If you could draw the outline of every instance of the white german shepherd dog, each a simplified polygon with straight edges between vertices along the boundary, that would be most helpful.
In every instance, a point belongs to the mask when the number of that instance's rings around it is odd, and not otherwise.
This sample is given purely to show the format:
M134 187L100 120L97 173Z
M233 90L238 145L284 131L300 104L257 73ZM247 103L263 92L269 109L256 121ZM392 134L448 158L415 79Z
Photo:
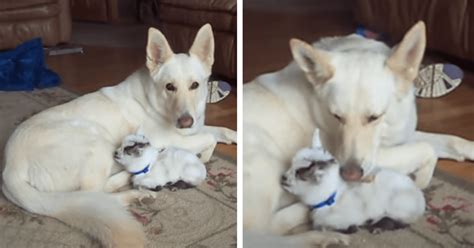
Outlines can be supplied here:
M114 162L113 153L120 144L124 136L134 132L140 126L153 146L160 147L172 145L185 148L201 155L204 162L209 159L217 142L229 143L236 142L236 133L228 128L204 126L207 86L207 82L214 60L214 40L211 26L207 24L200 29L188 54L174 54L163 34L154 28L149 28L146 67L134 73L117 86L104 88L96 92L85 95L65 104L48 109L34 116L23 123L14 131L6 146L6 163L3 173L3 192L7 198L17 205L31 212L53 217L81 230L100 240L107 247L144 247L145 237L142 228L126 210L126 205L134 199L147 196L151 193L133 190L117 193L111 193L129 183L130 175Z
M474 160L474 143L455 136L416 131L417 118L413 83L423 56L426 42L424 23L419 22L408 31L399 45L391 49L383 43L354 35L323 39L312 46L294 38L290 43L294 61L280 71L262 75L244 86L244 137L243 141L244 187L244 228L246 233L262 233L287 234L290 229L308 221L308 208L301 204L294 204L281 187L279 180L282 174L291 165L291 159L299 149L310 144L313 130L319 127L323 145L341 164L341 176L348 181L357 181L371 173L374 163L406 174L414 173L417 185L422 188L429 184L438 158L459 160ZM338 241L346 237L312 231L298 235L300 245ZM296 239L292 236L290 244L295 244Z

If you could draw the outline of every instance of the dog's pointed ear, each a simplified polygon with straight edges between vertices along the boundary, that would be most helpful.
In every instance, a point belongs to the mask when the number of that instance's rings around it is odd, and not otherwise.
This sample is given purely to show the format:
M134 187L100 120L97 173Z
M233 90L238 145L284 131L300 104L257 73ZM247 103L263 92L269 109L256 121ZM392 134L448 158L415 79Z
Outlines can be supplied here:
M165 37L160 31L154 28L149 28L148 33L148 40L146 50L147 56L146 61L146 65L151 72L157 69L165 62L173 56L174 54Z
M315 85L321 83L328 81L333 75L333 69L329 62L329 54L322 50L314 48L306 42L296 39L290 39L290 45L291 51L294 59L301 69L305 72L307 77L309 81Z
M212 28L210 24L204 24L200 29L197 34L193 43L189 51L189 54L193 55L200 59L209 71L210 74L214 60L214 38Z
M426 30L424 22L419 21L407 32L401 42L397 46L392 49L392 53L386 61L386 66L398 76L401 81L399 85L399 90L404 93L406 93L413 83L413 81L418 74L419 67L424 54L426 43Z

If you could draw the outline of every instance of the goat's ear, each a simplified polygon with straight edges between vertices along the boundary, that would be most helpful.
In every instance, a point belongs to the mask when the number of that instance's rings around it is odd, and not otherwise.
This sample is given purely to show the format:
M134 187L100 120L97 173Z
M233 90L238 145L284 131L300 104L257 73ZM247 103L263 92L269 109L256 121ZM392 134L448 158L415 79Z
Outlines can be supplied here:
M214 61L214 39L213 32L212 28L210 24L204 24L200 29L197 34L193 43L189 51L190 54L195 56L204 64L207 69L211 72Z
M315 48L303 41L296 39L290 39L290 45L291 51L294 59L298 65L305 73L308 80L314 85L326 82L333 76L333 69L329 62L330 58L328 53L320 49Z
M399 85L399 91L406 94L411 87L415 78L418 74L420 64L424 54L426 43L426 34L424 21L419 21L407 32L401 42L397 46L392 49L392 53L386 61L386 66L396 75L400 82Z
M174 55L174 53L169 45L167 40L163 34L158 30L154 28L149 28L148 33L148 40L146 49L147 57L146 61L146 65L150 72L160 68L160 66Z

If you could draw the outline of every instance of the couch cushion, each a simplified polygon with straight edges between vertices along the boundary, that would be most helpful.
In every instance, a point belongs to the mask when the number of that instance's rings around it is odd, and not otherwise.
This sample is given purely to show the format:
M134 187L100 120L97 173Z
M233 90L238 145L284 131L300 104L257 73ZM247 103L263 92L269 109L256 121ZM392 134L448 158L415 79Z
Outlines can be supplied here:
M236 30L236 15L229 12L216 11L200 10L196 9L184 8L180 6L160 4L159 15L160 21L170 23L186 25L197 27L199 27L207 23L211 24L214 30L218 31L235 32Z
M213 67L213 73L229 78L234 79L236 78L236 40L234 34L226 32L214 32L215 44L215 61ZM199 27L190 26L186 26L178 24L168 23L161 23L160 29L166 37L171 47L175 53L187 53L194 39Z
M161 0L159 4L164 4L173 6L181 8L186 8L196 10L220 11L227 12L234 14L236 13L237 7L236 0Z
M357 0L355 6L355 12L356 20L360 23L375 31L387 33L395 40L400 40L408 29L419 20L423 20L426 24L427 32L427 47L431 49L439 51L455 56L466 59L473 60L474 56L474 1L464 0L437 1L431 0L399 0L395 1L385 0Z
M36 19L28 20L20 22L4 23L0 23L0 49L8 49L13 48L19 44L23 42L37 37L41 37L44 46L52 46L57 44L59 39L59 33L57 30L59 25L57 18L47 18L43 19Z
M43 4L45 5L40 5L28 8L11 9L5 10L0 10L0 22L14 22L26 20L41 19L52 17L59 15L60 10L58 4Z
M59 1L57 0L1 0L0 6L0 10L6 10L24 8L41 5L43 4L56 3Z

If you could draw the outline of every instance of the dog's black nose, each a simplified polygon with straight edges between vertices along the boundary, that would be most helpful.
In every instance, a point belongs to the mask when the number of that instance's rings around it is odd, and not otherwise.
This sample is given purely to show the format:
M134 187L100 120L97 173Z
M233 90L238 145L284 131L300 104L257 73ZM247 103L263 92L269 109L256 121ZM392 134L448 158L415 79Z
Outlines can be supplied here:
M187 113L178 118L177 123L179 128L189 128L193 126L194 121L191 115Z
M119 152L115 151L113 156L115 157L113 158L118 158L118 153Z

